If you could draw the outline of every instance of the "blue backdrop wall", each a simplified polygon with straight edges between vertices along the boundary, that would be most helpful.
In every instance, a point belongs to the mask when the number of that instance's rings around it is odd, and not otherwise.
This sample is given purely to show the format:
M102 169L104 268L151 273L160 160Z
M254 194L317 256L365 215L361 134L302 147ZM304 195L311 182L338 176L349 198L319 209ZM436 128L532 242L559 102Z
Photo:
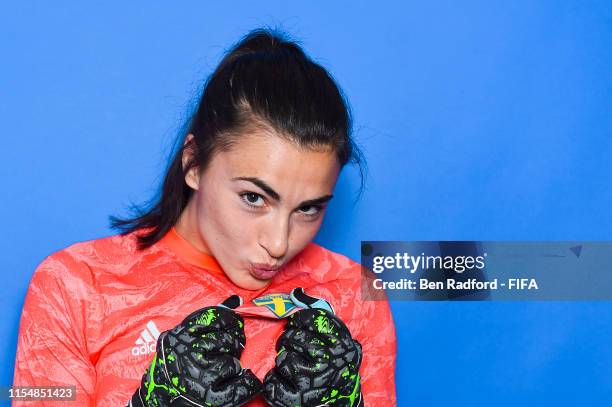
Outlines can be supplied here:
M31 274L45 256L75 242L109 235L108 214L124 214L126 204L147 199L155 192L174 138L204 81L226 48L247 31L260 25L279 25L302 42L307 52L331 70L347 94L354 110L356 136L368 158L369 173L365 195L353 204L359 180L354 169L345 171L317 242L359 261L359 240L563 240L612 239L612 169L612 4L608 1L437 1L420 2L342 2L288 5L280 1L232 3L224 6L196 1L169 2L32 2L0 6L0 90L2 206L4 231L0 236L1 310L0 385L11 384L20 311ZM609 405L612 395L612 304L603 302L479 303L392 303L399 341L397 372L398 405Z

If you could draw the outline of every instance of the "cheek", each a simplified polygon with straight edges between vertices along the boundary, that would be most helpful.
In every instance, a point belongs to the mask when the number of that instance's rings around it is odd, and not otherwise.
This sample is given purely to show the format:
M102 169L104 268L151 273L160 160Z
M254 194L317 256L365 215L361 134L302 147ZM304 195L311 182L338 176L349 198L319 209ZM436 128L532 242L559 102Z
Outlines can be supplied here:
M203 194L198 205L198 222L200 226L201 233L209 245L217 251L232 252L241 247L246 247L246 243L251 239L254 232L254 225L252 220L245 211L241 209L233 191L214 191L208 190L213 193Z
M290 247L292 254L297 254L311 242L314 238L320 228L323 219L321 217L319 220L312 222L296 222L293 228L292 232L290 236Z

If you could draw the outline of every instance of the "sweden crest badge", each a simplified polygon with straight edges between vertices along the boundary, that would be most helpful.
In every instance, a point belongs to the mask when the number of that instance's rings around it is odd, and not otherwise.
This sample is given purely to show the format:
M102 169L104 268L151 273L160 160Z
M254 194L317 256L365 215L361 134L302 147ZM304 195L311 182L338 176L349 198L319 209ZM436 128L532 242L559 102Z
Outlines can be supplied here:
M280 293L270 293L252 300L252 303L257 306L267 307L276 317L280 319L285 317L292 313L296 306L292 301L288 294Z

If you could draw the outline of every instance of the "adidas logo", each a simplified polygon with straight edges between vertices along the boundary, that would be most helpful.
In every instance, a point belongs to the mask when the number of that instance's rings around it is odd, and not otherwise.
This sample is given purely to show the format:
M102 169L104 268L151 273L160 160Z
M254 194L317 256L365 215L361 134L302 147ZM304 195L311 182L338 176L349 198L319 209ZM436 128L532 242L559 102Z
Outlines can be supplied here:
M145 329L141 333L139 337L135 342L135 346L130 350L134 356L145 355L153 353L156 351L156 343L160 333L153 321L149 321L146 325Z

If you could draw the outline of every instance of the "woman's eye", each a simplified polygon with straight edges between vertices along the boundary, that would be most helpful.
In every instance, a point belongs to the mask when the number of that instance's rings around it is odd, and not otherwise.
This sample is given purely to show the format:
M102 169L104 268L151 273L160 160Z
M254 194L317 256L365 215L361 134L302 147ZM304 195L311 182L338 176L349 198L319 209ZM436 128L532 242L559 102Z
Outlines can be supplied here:
M300 210L303 214L311 216L318 214L320 212L321 208L322 207L318 206L310 205L312 206L307 206L300 208Z
M241 195L242 198L245 203L250 206L255 207L262 207L264 204L264 200L262 196L256 193L250 192L249 193L245 193Z

